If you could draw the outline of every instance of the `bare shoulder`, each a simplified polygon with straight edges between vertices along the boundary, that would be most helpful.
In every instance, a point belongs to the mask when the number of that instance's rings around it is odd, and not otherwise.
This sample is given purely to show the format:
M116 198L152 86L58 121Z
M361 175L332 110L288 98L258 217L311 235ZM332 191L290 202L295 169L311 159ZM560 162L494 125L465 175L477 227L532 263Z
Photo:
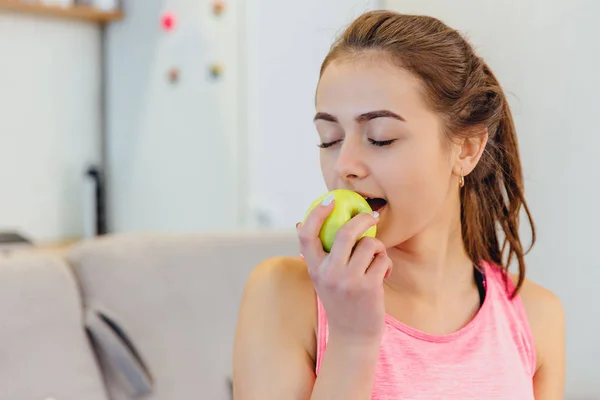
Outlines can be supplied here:
M285 294L289 289L295 292L298 290L305 291L309 287L312 291L312 286L306 264L300 257L276 257L268 259L257 265L250 275L246 284L246 289L251 290L258 286L261 290L268 289L268 294Z
M537 356L537 370L535 380L536 392L540 393L539 398L561 398L565 376L565 313L562 303L556 294L544 287L526 278L520 291L520 296L527 315L534 339ZM511 275L513 282L517 282L517 277Z
M265 260L254 269L247 280L241 302L236 330L234 346L234 391L236 399L272 399L287 398L305 398L309 397L314 383L314 354L316 347L315 335L317 314L315 292L304 261L299 258L290 258L278 257Z
M265 260L254 269L246 283L242 303L260 303L262 310L271 312L284 317L285 321L293 323L297 322L304 326L307 321L316 321L316 298L314 288L308 272L306 264L301 258L281 257L276 257Z
M528 316L530 324L538 327L546 327L559 325L564 322L565 314L562 304L558 296L548 289L528 279L525 279L519 293L524 307ZM516 284L518 277L511 274L514 283Z
M315 291L307 269L306 263L301 258L281 257L276 257L265 260L254 269L246 283L241 306L258 307L263 316L268 313L275 317L281 318L282 326L299 335L303 343L310 340L312 336L306 338L306 334L316 331L317 308Z

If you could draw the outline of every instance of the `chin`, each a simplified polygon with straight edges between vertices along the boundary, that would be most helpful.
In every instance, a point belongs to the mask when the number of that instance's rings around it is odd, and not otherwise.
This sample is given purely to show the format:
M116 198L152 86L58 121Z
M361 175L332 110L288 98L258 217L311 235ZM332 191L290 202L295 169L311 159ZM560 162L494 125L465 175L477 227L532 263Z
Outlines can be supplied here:
M412 239L413 235L407 233L406 231L402 232L398 230L394 231L393 227L384 223L381 228L377 230L376 238L381 241L384 245L386 249L402 246Z
M378 229L377 231L376 238L377 239L383 243L386 249L390 248L395 246L394 242L390 236L384 226L382 229Z

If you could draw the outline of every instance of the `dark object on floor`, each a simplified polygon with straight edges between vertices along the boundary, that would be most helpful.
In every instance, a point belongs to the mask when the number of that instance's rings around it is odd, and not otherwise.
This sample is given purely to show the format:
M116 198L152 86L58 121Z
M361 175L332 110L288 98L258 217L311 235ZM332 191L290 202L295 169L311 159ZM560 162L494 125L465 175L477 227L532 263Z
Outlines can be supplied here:
M14 249L19 248L33 246L33 242L29 239L17 232L11 231L0 231L0 253L6 252L7 253Z
M0 245L3 244L26 244L31 245L33 244L31 240L27 238L16 232L8 231L9 232L4 232L0 231Z

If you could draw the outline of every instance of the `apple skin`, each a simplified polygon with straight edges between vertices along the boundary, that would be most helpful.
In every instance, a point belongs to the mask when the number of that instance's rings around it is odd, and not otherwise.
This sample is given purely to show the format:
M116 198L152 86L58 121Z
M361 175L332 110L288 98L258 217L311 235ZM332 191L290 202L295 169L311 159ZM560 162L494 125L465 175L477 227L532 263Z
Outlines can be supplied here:
M331 251L337 232L342 226L356 215L360 213L371 213L372 209L366 200L359 194L353 191L344 189L337 189L329 192L316 199L310 206L305 216L305 221L311 211L323 201L330 194L334 196L334 207L331 213L325 220L320 231L319 237L322 243L324 251L328 253ZM375 237L377 229L375 224L357 239L357 241L364 237Z

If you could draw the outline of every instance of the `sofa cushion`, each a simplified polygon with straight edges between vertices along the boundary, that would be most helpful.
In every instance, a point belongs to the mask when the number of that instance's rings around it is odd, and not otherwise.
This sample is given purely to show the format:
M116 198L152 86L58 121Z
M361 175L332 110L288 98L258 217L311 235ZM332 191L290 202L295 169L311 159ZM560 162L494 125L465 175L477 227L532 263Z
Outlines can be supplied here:
M202 235L123 235L111 236L78 245L69 253L68 258L79 279L85 304L88 308L108 310L121 331L125 333L153 380L153 391L147 398L164 400L196 398L219 400L231 399L229 381L232 368L232 349L239 305L245 283L252 269L264 259L275 256L298 256L298 247L295 232L263 232ZM133 398L117 376L122 375L107 363L103 363L111 396L116 400Z
M0 399L38 399L43 400L49 398L60 400L74 399L83 400L107 400L107 395L99 369L83 325L83 314L77 286L69 267L61 260L52 256L31 254L17 257L0 257L0 344Z

